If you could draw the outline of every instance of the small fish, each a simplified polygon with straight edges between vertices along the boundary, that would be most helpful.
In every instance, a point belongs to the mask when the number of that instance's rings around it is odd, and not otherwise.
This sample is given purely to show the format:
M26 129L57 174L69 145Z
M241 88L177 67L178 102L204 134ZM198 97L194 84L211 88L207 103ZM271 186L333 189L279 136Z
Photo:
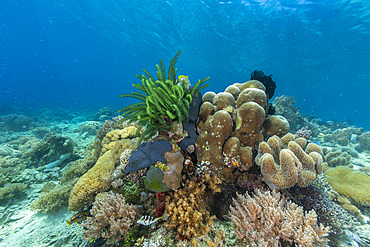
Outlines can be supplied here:
M81 223L81 221L85 220L89 215L90 217L90 212L89 210L86 210L82 211L74 215L68 220L67 219L67 224L68 226L72 224L73 223Z
M160 216L162 217L155 218L151 216L147 215L143 216L136 222L139 224L146 226L148 226L156 222L162 218L166 217L164 216L166 215Z
M188 90L190 87L190 79L189 81L188 76L183 75L179 75L178 78L178 83L183 84Z

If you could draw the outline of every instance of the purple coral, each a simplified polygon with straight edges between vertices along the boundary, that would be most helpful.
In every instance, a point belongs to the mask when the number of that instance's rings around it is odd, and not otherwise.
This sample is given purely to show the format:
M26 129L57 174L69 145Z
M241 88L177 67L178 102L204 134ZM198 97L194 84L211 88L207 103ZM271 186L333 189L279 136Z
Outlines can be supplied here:
M306 139L307 140L309 140L311 137L312 131L308 129L308 126L304 127L303 127L296 132L295 137L296 138L302 137Z
M88 217L85 223L83 224L84 228L83 238L87 240L91 238L97 238L102 237L107 240L107 244L116 243L121 240L125 240L128 234L134 225L135 223L135 218L137 213L133 205L130 205L125 202L125 198L120 194L114 193L110 191L98 194L91 210L90 211L92 217Z

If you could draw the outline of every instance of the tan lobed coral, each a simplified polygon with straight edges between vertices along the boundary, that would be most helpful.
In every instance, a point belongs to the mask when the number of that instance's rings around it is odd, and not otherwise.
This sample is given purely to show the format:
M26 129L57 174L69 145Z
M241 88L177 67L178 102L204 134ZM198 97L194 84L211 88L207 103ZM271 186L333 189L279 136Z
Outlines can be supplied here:
M87 218L86 222L82 225L84 226L83 238L87 240L91 238L95 239L102 237L107 240L106 244L114 244L121 240L125 240L128 234L135 224L136 224L135 219L137 213L133 205L128 205L125 200L125 198L121 195L110 191L98 194L90 212L92 216Z
M261 172L263 176L263 180L272 188L277 189L281 189L293 187L297 182L300 187L307 187L316 177L316 175L322 173L323 169L323 161L321 148L317 145L312 143L307 144L307 140L303 138L294 139L293 135L289 133L281 138L281 139L277 136L270 137L266 142L261 142L259 145L259 149L255 161L261 168Z
M288 201L275 191L264 191L256 190L253 198L247 194L243 195L237 194L237 198L233 200L233 204L230 208L230 215L234 228L236 237L241 241L251 247L258 246L258 247L265 246L281 246L281 241L301 247L326 246L327 238L329 231L329 227L325 227L321 224L317 224L317 215L314 210L307 213L303 211L303 208L294 203Z
M261 130L262 126L265 125L264 130L267 134L275 134L282 136L289 131L289 125L283 117L279 116L270 116L266 118L266 113L269 107L264 85L255 79L244 83L236 83L227 87L225 91L218 94L212 93L206 93L203 98L204 103L200 106L198 129L200 130L200 134L196 142L198 162L214 170L221 180L228 182L235 181L237 174L232 172L235 170L244 171L249 169L253 164L253 152L257 151L259 143L263 141L264 136Z

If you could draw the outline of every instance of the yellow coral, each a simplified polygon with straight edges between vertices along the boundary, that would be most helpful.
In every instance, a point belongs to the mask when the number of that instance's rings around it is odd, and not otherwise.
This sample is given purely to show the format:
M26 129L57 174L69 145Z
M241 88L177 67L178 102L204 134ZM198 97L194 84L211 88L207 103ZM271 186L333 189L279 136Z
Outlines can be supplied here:
M137 137L137 127L131 125L121 129L115 129L108 132L104 138L103 137L102 144L103 148L102 149L102 153L106 152L107 150L111 150L117 141L125 139Z
M327 170L324 174L328 183L332 186L334 190L340 194L348 197L353 199L358 203L365 206L370 206L370 177L364 173L357 171L345 166L340 166Z
M70 194L68 210L71 211L77 211L82 208L86 204L92 202L96 194L99 192L107 191L109 189L111 180L111 175L115 168L115 161L111 149L98 159L98 160L94 167L82 176L74 187Z
M209 226L213 224L213 220L216 216L210 216L209 212L206 210L204 202L204 197L207 187L205 183L198 183L187 180L185 186L185 187L173 192L172 196L167 196L166 200L167 202L165 211L167 218L165 225L166 228L175 230L181 238L184 238L189 240L197 236L203 236L210 231ZM217 190L217 185L216 184L220 182L217 178L206 177L205 179L213 186L212 190Z
M116 167L120 161L120 157L123 151L127 149L134 149L134 145L132 143L129 139L123 139L125 140L116 141L112 149L104 153L97 161L95 165L82 176L76 184L71 192L69 200L69 204L68 211L76 211L82 208L86 205L90 203L94 200L96 193L106 191L109 189L114 177L113 173Z

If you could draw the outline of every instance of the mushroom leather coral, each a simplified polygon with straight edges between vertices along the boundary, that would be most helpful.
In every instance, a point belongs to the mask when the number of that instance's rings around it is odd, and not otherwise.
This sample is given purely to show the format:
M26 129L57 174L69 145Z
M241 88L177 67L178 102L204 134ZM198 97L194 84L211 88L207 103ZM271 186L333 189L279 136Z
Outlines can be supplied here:
M260 166L264 181L272 188L277 189L281 189L293 187L297 182L300 187L306 187L316 178L316 174L321 174L323 169L322 167L323 161L321 148L318 145L311 143L307 145L307 141L303 138L298 138L294 140L294 136L291 134L287 134L280 139L279 137L275 136L269 138L267 142L261 142L259 146L258 154L256 158L256 163Z

